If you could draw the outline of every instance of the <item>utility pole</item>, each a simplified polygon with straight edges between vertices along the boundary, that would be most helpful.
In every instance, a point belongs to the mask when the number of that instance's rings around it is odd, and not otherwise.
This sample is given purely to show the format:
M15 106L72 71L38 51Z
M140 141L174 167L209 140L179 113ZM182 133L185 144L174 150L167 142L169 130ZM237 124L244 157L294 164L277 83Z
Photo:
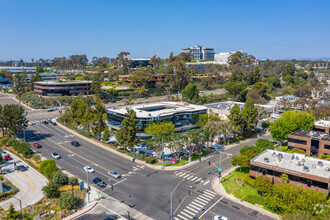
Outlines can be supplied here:
M178 187L184 180L181 180L174 189L171 193L170 196L170 218L168 219L172 220L173 218L173 209L172 205L173 207L172 196L173 194Z
M89 182L88 175L88 171L86 171L87 177L87 186L88 200L88 204L90 201L90 193Z
M71 184L72 186L72 209L74 209L74 196L73 187L73 183Z

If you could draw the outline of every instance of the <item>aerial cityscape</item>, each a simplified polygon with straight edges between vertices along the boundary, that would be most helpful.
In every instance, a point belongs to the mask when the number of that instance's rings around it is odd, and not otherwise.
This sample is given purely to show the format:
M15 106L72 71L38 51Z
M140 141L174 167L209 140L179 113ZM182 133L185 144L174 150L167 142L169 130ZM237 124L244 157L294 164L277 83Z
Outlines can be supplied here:
M153 1L149 0L43 1L5 0L1 2L0 69L0 219L135 220L280 220L317 220L330 219L330 15L330 2L326 0L277 1L243 0L224 1L208 0L177 1L173 0Z

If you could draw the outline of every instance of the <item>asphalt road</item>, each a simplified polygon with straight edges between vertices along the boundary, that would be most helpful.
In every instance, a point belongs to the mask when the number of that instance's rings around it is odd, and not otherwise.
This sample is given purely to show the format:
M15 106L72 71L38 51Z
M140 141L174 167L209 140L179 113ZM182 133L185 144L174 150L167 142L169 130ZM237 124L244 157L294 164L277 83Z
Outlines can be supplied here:
M1 105L10 104L18 104L18 102L13 99L15 96L14 94L0 93L0 103Z
M56 161L59 167L66 170L84 180L87 181L87 177L86 172L82 168L86 165L90 165L96 172L89 175L89 182L92 183L92 179L97 177L114 186L114 192L107 188L100 189L100 190L127 205L154 219L168 219L170 210L170 195L179 182L180 184L173 194L173 212L176 219L189 219L188 214L192 219L201 215L219 200L221 197L213 192L211 184L212 179L217 175L217 168L213 166L209 166L206 160L182 171L157 171L137 164L129 160L113 154L110 152L93 145L69 133L58 126L39 124L34 126L30 126L25 136L28 137L30 132L36 133L37 137L29 142L38 141L43 147L35 150L47 158L51 158L51 154L55 152L59 153L62 158ZM242 146L246 145L250 145L257 139L226 149L222 156L222 163L223 171L231 167L230 158L233 154L237 153ZM122 175L121 179L115 179L107 174L107 171L113 169ZM236 211L245 218L249 220L251 210L240 209ZM217 202L225 207L218 214L231 213L232 206L227 206ZM215 155L209 158L216 165L219 161L219 155ZM82 145L78 147L71 146L70 141L77 140ZM212 215L211 209L205 215ZM235 219L238 215L231 216ZM187 213L190 207L191 212ZM199 199L199 203L194 200ZM215 210L218 206L213 207Z

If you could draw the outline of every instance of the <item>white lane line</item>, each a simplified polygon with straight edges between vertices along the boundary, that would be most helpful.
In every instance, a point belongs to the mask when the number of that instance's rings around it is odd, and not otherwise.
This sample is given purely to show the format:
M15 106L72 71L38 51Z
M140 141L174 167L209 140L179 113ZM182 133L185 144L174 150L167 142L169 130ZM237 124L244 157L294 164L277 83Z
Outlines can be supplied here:
M179 214L177 216L185 220L190 220L184 217Z
M203 202L205 201L202 202L196 199L192 202L196 202L196 203L201 205L204 206L208 203Z
M193 181L199 177L195 177L190 180Z
M212 191L208 190L205 191L214 195L216 195L216 193Z
M186 216L191 219L192 219L192 216L188 214L183 211L182 210L180 214L182 214Z
M176 217L173 219L177 220L181 220L179 218Z
M183 173L177 176L182 177L186 175L186 173Z
M190 206L198 210L202 209L201 208L196 206L192 204L190 204L186 207L189 208L189 206Z
M204 194L202 195L210 199L213 199L214 196L206 195L208 194Z
M191 176L187 178L187 180L191 179L193 176Z
M199 209L197 210L192 208L188 206L185 208L188 209L192 211L193 212L195 212L195 214L199 212L197 211L201 209Z
M203 208L203 206L193 201L191 203L201 208Z
M204 185L208 184L210 181L209 180L202 185Z
M223 199L223 197L221 198L215 203L204 212L203 213L201 216L200 215L198 219L200 219L210 210L219 202Z

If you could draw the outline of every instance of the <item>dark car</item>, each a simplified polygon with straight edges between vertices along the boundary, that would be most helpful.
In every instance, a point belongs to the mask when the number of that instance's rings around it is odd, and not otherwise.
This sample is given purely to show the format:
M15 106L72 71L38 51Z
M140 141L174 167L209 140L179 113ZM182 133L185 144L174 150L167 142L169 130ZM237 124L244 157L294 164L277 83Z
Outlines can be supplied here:
M56 122L52 122L52 123L55 127L57 124Z
M28 168L23 165L19 165L19 167L18 165L16 169L19 171L26 171L27 169Z
M48 124L48 121L45 120L44 122L43 120L43 124Z
M52 123L52 122L49 118L48 123Z
M78 147L76 146L80 146L79 142L75 141L72 141L71 144L72 145Z
M93 183L96 184L101 187L105 187L108 185L103 181L101 180L103 179L101 179L97 177L93 179Z

